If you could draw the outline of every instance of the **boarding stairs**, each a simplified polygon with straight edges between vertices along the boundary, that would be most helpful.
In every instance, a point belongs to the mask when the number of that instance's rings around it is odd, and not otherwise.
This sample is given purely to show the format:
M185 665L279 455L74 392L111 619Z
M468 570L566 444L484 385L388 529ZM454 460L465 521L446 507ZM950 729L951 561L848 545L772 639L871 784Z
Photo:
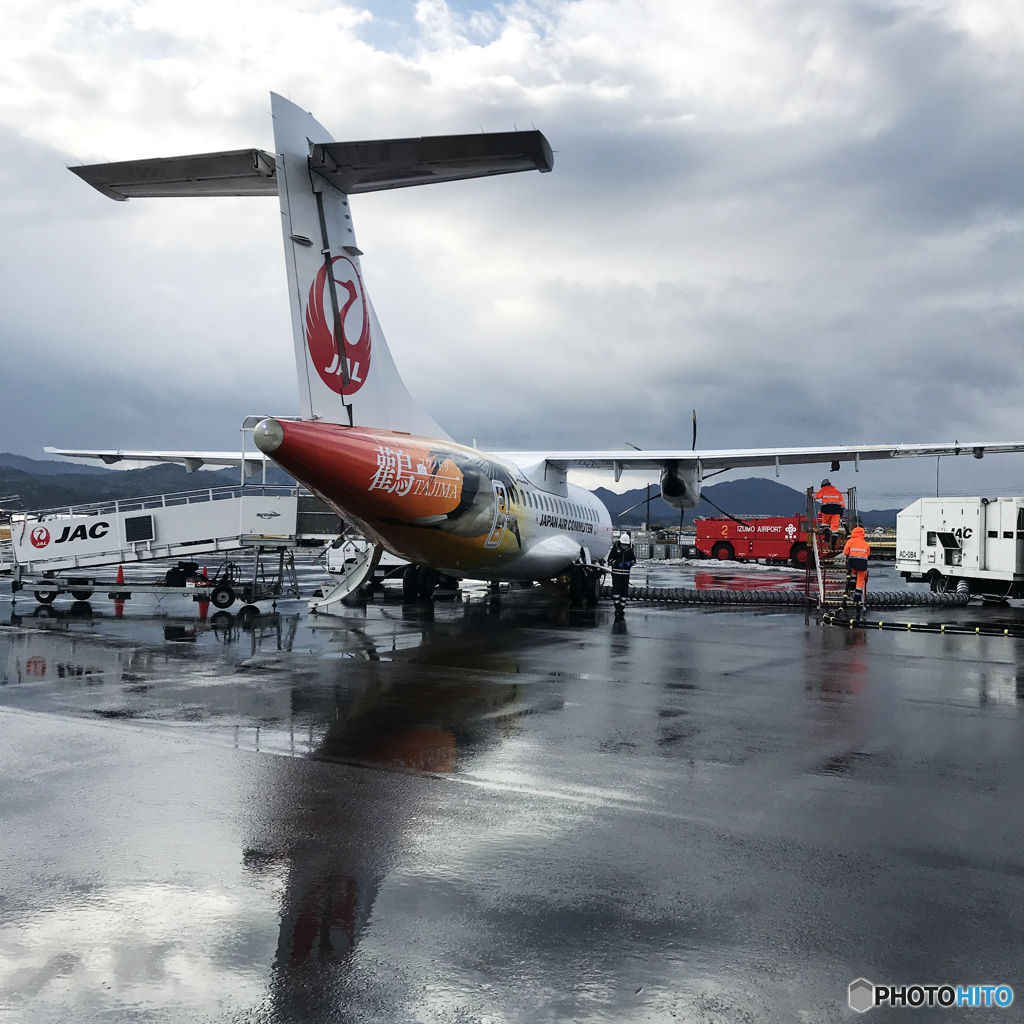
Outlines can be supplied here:
M828 532L818 524L814 508L813 487L806 490L807 508L806 512L809 532L813 532L812 557L806 570L805 583L805 593L809 596L816 595L819 612L831 612L847 608L852 602L852 592L848 590L849 576L842 548L858 518L856 488L852 487L847 491L846 516L847 530L836 540L834 549Z
M309 610L320 613L329 613L337 610L338 605L355 593L363 584L372 579L383 554L383 547L354 534L344 536L339 550L340 558L336 559L337 569L329 569L330 577L313 596L309 603Z

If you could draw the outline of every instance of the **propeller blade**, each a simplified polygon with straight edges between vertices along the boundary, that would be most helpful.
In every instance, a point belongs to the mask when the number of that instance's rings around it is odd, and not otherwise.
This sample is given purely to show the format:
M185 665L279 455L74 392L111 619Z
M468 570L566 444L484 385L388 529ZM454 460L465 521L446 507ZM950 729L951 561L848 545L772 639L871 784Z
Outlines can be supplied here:
M697 432L697 421L696 412L694 408L693 413L692 442L692 450L696 450Z
M659 490L657 493L650 496L650 500L646 497L632 506L616 514L616 518L620 518L629 512L643 505L647 504L648 500L652 501L660 497L661 493Z

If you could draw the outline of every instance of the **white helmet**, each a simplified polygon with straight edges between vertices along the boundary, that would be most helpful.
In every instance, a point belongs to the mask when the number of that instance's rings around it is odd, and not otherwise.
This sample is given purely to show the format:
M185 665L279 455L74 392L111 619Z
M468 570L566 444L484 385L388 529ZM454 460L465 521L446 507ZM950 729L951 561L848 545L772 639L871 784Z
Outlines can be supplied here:
M620 534L619 539L620 544L624 546L629 546L631 543L631 535L625 531Z

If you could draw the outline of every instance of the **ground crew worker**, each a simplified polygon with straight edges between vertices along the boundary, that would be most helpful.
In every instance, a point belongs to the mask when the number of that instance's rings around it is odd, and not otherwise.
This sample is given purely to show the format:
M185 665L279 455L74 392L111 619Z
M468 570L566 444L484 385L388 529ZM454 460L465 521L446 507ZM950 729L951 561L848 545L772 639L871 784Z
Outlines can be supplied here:
M615 606L615 614L617 618L623 616L625 604L628 595L630 571L636 560L636 555L631 540L631 535L624 530L612 545L607 560L612 572L612 590Z
M848 582L855 579L854 602L860 616L865 604L866 585L868 574L868 561L870 554L870 546L865 537L865 531L863 527L857 526L853 530L844 548L844 554L847 559Z
M821 488L813 497L821 503L818 520L820 526L824 528L831 548L835 548L834 538L841 528L842 518L845 512L845 502L842 492L831 484L826 477L821 482Z

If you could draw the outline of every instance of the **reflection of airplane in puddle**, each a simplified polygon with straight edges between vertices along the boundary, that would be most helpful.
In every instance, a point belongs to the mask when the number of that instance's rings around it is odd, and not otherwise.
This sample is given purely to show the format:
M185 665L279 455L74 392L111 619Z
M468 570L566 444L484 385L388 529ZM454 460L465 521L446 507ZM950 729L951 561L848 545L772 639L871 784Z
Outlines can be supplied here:
M329 723L312 755L313 759L358 766L339 778L337 767L301 766L289 759L267 759L266 768L274 782L257 781L262 798L244 863L254 871L283 870L279 937L270 1000L285 1019L326 1019L342 1005L352 1009L367 993L346 990L359 979L350 972L350 957L368 924L385 877L399 864L416 832L415 821L432 813L436 780L407 778L408 774L449 775L499 742L523 709L522 683L503 681L491 671L454 682L448 669L424 670L421 665L389 666L366 664L369 676L359 693L318 688L295 688L292 697L295 714Z
M529 170L551 171L554 157L546 139L538 131L338 143L307 113L278 95L272 95L275 155L256 149L70 168L105 195L118 200L150 196L277 196L280 200L302 419L252 417L257 448L320 496L373 543L377 558L384 549L412 563L407 576L408 587L430 595L441 573L462 578L519 581L549 579L566 572L572 585L595 601L599 572L589 563L607 553L612 535L610 513L594 493L566 481L570 469L608 469L618 480L625 469L659 472L662 498L676 509L696 508L704 477L731 469L821 463L882 459L1024 450L1024 445L982 442L922 445L885 445L709 450L694 449L488 453L456 443L414 402L398 374L366 291L349 205L351 194ZM251 463L230 453L48 450L70 456L176 462L193 471L203 464ZM373 571L373 557L365 558L364 572Z
M349 974L346 959L365 931L385 877L401 862L422 826L417 822L446 802L436 790L443 777L469 770L514 731L521 716L558 710L562 703L562 680L520 673L523 655L549 641L543 631L519 628L545 621L543 608L524 622L525 610L513 602L506 608L482 603L436 610L433 616L409 614L394 608L371 608L369 619L352 613L358 636L342 618L310 625L314 635L285 656L271 630L258 643L257 656L238 659L227 679L221 665L195 659L189 646L124 639L126 620L96 620L113 634L56 629L54 620L13 634L4 702L11 706L46 706L32 683L46 683L59 711L149 722L194 725L196 740L231 743L232 722L263 726L264 752L295 756L261 756L245 768L253 788L243 861L251 872L280 876L280 928L270 999L287 1019L314 1018L319 1007L336 1009L366 995L355 990L347 1000L338 990L359 982ZM364 651L369 658L341 661L323 655L339 648ZM310 737L309 744L273 745L267 737L275 729L278 737ZM165 619L142 624L158 639ZM411 644L394 646L393 632L411 637Z

